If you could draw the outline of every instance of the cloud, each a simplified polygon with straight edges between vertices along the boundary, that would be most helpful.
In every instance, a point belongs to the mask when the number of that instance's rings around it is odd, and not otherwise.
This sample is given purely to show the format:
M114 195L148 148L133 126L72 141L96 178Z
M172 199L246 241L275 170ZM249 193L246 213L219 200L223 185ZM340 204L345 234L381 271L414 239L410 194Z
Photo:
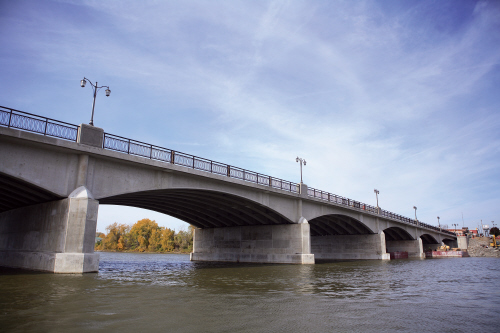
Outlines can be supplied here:
M112 87L113 93L99 117L104 126L123 135L191 153L293 181L300 178L295 158L298 154L308 160L303 176L309 186L374 204L373 187L381 191L381 206L411 217L413 204L419 206L419 217L433 223L436 214L453 216L460 207L467 207L472 218L495 215L494 205L484 206L483 201L499 202L500 139L497 90L500 59L500 10L492 1L456 5L454 1L405 3L389 8L384 2L360 1L310 2L306 1L232 2L179 1L139 3L134 1L60 1L27 6L13 5L0 28L9 27L10 35L1 37L8 50L3 50L0 61L3 70L20 71L23 64L30 64L29 78L58 81L70 75L96 77ZM54 93L48 88L33 85L22 93L31 96ZM80 107L80 100L68 98L65 105ZM30 105L43 104L41 97L31 97ZM65 96L76 96L73 91L65 90ZM16 104L25 99L17 95Z

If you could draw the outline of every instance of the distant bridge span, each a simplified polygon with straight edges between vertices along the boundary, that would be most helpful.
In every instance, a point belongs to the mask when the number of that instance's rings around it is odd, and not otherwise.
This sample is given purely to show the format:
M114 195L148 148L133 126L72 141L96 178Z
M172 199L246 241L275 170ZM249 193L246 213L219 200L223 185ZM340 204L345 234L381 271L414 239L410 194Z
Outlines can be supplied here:
M176 217L196 227L192 260L286 263L314 263L315 259L389 259L389 252L406 251L410 256L423 258L423 248L435 248L443 243L456 244L456 235L432 226L346 198L283 180L228 165L105 133L101 129L84 124L77 126L3 107L0 111L0 210L0 265L22 267L57 272L84 272L98 270L98 255L93 253L98 204L122 205L149 209Z

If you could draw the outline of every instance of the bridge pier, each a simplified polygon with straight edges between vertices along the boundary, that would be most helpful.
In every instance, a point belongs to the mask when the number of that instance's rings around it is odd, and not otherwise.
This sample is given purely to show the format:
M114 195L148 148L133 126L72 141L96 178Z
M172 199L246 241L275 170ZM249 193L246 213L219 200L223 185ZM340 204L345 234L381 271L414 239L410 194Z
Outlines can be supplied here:
M98 201L94 199L85 187L81 186L74 191L66 199L14 209L0 214L0 266L20 268L58 273L81 273L98 271L99 255L94 253L95 236L98 208Z
M382 232L378 234L346 235L339 235L317 236L311 237L311 250L317 260L349 260L368 259L389 260L390 258L388 253L386 253L385 234Z
M314 264L314 256L311 252L310 241L310 227L308 223L301 223L297 224L269 225L195 229L193 249L191 256L191 261L218 261L233 262L266 263L307 264Z
M387 248L387 252L391 253L392 252L408 252L408 258L418 258L425 259L425 254L423 250L423 243L421 238L419 238L415 240L406 240L390 241L386 241Z

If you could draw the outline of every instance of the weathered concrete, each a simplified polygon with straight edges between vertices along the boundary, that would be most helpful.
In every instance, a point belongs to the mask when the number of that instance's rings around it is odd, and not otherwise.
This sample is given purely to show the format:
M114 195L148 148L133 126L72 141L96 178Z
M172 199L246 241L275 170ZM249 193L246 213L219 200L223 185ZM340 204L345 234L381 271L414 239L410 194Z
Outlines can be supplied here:
M315 256L315 260L350 260L369 259L390 260L390 255L386 251L385 236L383 232L378 234L356 235L341 235L319 236L311 237L311 251Z
M314 264L314 256L311 252L310 241L309 226L306 222L301 224L250 226L220 228L200 229L195 229L193 252L191 255L191 260L196 261L218 261L264 263Z
M457 239L457 248L461 249L462 250L468 250L469 240L467 236L458 236Z
M0 214L0 266L14 267L60 273L73 273L94 272L98 271L99 255L94 253L95 232L97 220L98 203L84 187L80 187L72 193L68 199L25 207L5 212Z
M414 240L388 241L386 241L387 252L408 252L408 258L425 258L425 254L423 250L423 246L422 239L418 238L420 239Z

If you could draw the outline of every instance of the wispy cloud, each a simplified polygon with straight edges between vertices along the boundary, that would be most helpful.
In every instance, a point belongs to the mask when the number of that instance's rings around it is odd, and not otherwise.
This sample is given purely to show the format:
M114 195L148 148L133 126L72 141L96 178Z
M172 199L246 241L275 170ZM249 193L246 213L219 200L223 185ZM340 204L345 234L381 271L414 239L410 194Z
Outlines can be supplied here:
M294 160L296 155L306 158L305 180L310 186L373 203L373 187L381 190L381 206L411 217L413 204L419 206L419 217L433 224L436 214L453 220L462 207L470 220L498 218L494 203L500 203L499 182L500 152L498 80L500 69L500 7L494 2L465 3L422 1L416 3L404 2L390 8L382 1L251 1L212 2L200 1L139 2L131 1L59 1L9 4L0 24L3 45L8 45L0 55L0 69L13 75L25 71L21 78L54 84L69 75L97 77L112 86L113 96L100 104L107 111L99 113L102 126L128 136L192 153L291 180L298 180L298 167ZM35 96L28 102L2 80L0 87L12 92L4 103L22 103L31 110L47 101L39 96L53 94L54 88L34 84L24 89L21 94ZM58 102L62 107L85 111L86 95L61 85L67 100Z

